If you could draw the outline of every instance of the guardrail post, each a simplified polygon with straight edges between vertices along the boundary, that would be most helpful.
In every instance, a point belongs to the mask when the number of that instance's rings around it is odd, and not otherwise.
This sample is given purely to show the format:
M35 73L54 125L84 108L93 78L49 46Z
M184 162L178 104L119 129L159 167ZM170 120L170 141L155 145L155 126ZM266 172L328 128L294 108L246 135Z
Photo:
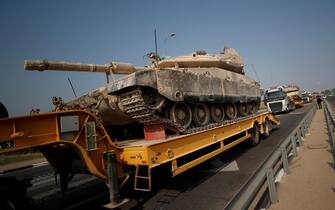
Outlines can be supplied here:
M334 127L329 131L332 133L330 133L333 149L334 147L333 155L335 155L335 147L334 149L335 145L335 128Z
M307 126L308 128L307 123L308 125L308 120L306 119L304 123L304 136L306 136L307 132Z
M325 106L324 112L326 120L326 122L328 130L328 131L330 140L331 148L334 155L335 150L334 148L335 144L334 146L334 141L331 122L330 115L328 108L328 106ZM325 105L327 105L326 103Z
M334 126L332 124L332 117L329 115L331 115L329 111L329 109L327 113L326 112L327 118L326 116L327 120L326 120L327 122L328 130L331 144L332 148L333 155L335 155L335 141L334 130Z
M333 138L334 140L332 133L332 127L330 121L329 117L330 118L326 110L326 119L328 130L329 136L329 140L332 148L333 154L334 152L334 143Z
M328 116L328 122L329 130L329 134L331 139L330 139L332 142L332 146L335 147L335 145L334 138L335 140L334 135L334 127L331 122L332 122L332 120L331 116Z
M280 150L281 148L281 157L283 164L283 168L285 173L288 174L289 172L288 164L287 151L285 147L281 147Z
M303 144L301 137L301 133L300 129L301 128L297 129L297 139L299 143L299 146L302 146Z
M268 186L270 198L271 203L276 203L278 201L277 196L276 188L274 180L274 177L272 168L267 168L266 170Z
M305 137L304 128L304 124L303 122L299 129L301 134L301 137L305 138L303 137Z
M331 109L329 103L324 103L324 112L327 124L328 129L329 139L331 145L331 149L334 163L333 167L335 167L335 133L334 131L335 127L335 123L334 119L332 115Z
M294 136L291 137L291 142L292 146L293 156L297 156L297 155L296 140Z

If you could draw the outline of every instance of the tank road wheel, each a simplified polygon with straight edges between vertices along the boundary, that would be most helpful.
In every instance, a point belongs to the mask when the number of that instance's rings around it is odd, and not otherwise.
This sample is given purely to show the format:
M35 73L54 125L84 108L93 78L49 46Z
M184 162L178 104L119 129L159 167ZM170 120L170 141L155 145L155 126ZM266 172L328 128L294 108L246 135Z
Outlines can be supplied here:
M210 119L210 113L209 109L207 105L203 103L199 103L195 105L194 104L192 111L193 121L196 126L202 126L207 125Z
M247 102L247 106L248 114L254 114L256 112L256 108L254 103L252 102L248 103Z
M252 105L253 108L252 111L253 114L257 112L258 111L258 107L256 102L252 102L253 107Z
M173 122L181 125L186 128L191 124L192 120L192 112L190 108L187 104L183 103L175 103L171 106L169 114L170 118Z
M223 121L225 116L224 109L223 105L219 104L214 104L210 105L210 115L213 122L218 123Z
M256 124L254 124L253 128L251 130L251 136L249 140L249 141L252 147L253 146L254 146L260 143L260 137L259 126Z
M260 103L258 102L256 102L254 103L255 107L255 113L259 111L260 107Z
M248 115L248 111L247 104L245 103L240 103L236 106L238 107L238 111L240 115L241 116L247 116Z
M232 103L229 103L225 105L225 113L228 119L231 120L235 119L237 115L237 110L236 105Z

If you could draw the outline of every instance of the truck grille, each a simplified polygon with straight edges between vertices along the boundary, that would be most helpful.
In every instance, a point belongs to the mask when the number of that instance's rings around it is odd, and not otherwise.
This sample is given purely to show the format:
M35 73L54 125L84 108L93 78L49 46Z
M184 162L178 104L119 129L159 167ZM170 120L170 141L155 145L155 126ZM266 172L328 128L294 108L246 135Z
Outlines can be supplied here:
M280 102L276 102L278 103L273 103L269 104L271 111L271 112L276 113L277 112L281 112L282 110L282 103Z

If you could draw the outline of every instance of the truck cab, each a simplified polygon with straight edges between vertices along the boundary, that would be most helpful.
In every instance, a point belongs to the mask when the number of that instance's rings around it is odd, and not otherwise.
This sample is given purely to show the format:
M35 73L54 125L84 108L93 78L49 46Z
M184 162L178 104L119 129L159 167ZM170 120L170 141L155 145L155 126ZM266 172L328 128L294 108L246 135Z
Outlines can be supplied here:
M283 87L282 86L278 86L278 87L266 89L264 95L264 100L268 110L275 114L277 113L286 112L293 110L294 110L295 107L294 106L289 99L286 92L285 92Z
M311 94L307 92L303 92L302 95L302 99L304 103L308 103L312 101L312 99Z

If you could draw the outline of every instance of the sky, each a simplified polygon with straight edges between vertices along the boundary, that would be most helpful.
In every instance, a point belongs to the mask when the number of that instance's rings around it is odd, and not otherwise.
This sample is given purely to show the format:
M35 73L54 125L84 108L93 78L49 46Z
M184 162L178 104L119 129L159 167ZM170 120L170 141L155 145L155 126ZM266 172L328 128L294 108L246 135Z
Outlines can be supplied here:
M24 71L23 64L25 59L42 59L103 64L113 61L128 62L140 67L147 64L144 55L155 50L154 41L154 29L157 29L158 54L173 56L190 53L196 50L205 50L210 53L219 53L226 46L235 48L243 57L247 75L260 81L263 88L275 85L296 84L305 90L314 91L335 88L334 80L335 76L335 1L331 0L308 1L290 0L273 1L269 0L244 0L191 1L171 0L167 1L155 0L146 1L124 0L102 0L96 1L74 0L38 0L34 1L0 0L0 100L7 108L11 116L28 114L31 108L40 108L42 112L52 109L51 96L61 96L65 101L74 97L67 78L70 78L78 96L106 84L105 75L97 73L65 72L44 72ZM175 37L168 37L172 33L176 33Z

